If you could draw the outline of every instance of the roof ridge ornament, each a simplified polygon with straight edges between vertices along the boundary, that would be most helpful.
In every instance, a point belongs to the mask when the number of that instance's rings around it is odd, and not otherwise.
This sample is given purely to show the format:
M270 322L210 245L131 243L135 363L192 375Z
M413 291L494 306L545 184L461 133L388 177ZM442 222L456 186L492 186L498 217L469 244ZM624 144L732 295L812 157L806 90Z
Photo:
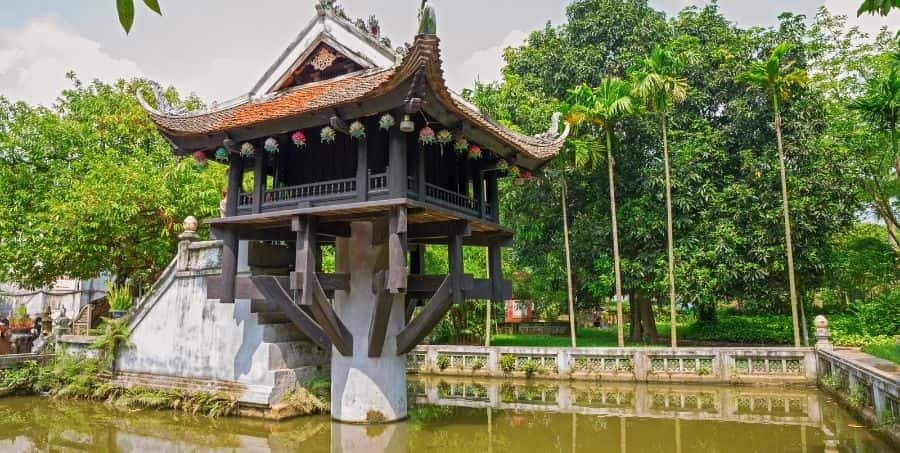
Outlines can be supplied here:
M422 4L418 15L419 23L418 35L436 35L436 15L434 10L431 6L427 4L427 0L422 0Z
M157 81L149 80L146 82L151 89L156 100L156 106L155 110L163 114L170 115L180 115L188 112L184 107L177 107L171 104L165 95L165 92L162 87ZM140 90L137 94L139 99L143 100Z
M535 135L535 138L546 141L550 142L556 139L560 135L559 131L560 121L562 116L561 112L554 112L551 118L551 122L550 126L546 132Z

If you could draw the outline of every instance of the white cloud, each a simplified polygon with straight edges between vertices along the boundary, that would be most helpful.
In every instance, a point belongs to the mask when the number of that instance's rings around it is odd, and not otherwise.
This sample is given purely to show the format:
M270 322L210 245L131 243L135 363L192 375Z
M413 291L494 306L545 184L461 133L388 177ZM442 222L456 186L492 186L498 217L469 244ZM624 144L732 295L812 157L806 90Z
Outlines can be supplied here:
M882 27L886 26L895 32L900 24L900 12L895 10L885 17L881 16L865 15L858 18L856 13L861 2L860 0L826 0L824 5L832 14L839 15L846 15L848 18L847 27L859 26L860 30L868 34L873 37L877 35Z
M451 88L459 90L472 85L476 79L484 83L501 80L501 70L505 64L503 57L503 52L507 47L522 46L529 34L520 30L513 30L499 44L476 51L455 70L449 70L447 75L448 83Z
M66 29L56 19L36 18L15 29L0 29L0 93L11 99L46 105L52 104L58 94L71 85L64 76L72 69L84 82L97 78L108 81L139 76L143 73L139 66L132 61L111 56L105 52L98 43Z

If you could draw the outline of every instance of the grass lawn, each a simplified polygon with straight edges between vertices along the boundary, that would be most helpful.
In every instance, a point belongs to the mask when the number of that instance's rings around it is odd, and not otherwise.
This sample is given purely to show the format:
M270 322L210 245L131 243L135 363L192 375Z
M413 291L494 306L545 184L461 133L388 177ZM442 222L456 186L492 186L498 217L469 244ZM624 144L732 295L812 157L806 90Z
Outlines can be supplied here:
M892 344L888 343L878 343L861 346L861 350L866 353L900 364L900 343L896 343Z

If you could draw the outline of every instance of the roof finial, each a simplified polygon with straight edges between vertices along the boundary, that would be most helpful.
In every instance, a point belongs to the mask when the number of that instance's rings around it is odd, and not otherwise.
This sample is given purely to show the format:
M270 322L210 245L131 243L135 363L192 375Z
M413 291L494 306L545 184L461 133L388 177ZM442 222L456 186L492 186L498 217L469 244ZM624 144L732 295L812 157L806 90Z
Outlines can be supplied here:
M427 0L423 0L419 13L419 26L418 35L436 35L436 16L433 8L429 5L427 5Z

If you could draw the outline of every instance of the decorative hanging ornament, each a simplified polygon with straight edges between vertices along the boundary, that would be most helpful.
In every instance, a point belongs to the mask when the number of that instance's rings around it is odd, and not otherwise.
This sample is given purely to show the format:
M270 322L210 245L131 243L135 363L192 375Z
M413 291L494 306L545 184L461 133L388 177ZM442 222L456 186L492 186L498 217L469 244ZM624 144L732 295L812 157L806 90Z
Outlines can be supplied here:
M496 169L499 171L506 171L509 169L509 165L507 161L503 159L502 159L498 161L496 165Z
M481 158L482 154L482 150L481 149L478 145L474 144L472 144L468 149L468 158L472 160L476 160Z
M267 152L271 154L277 154L279 151L279 146L278 141L274 138L270 137L264 142L264 147Z
M523 179L531 179L533 178L533 174L530 171L526 170L522 170L520 173L520 178Z
M365 126L359 121L355 121L349 125L349 133L352 138L359 140L366 138Z
M333 143L336 137L336 132L331 126L327 126L322 129L320 134L322 143L329 143L327 144Z
M255 151L254 147L251 143L247 142L246 142L242 145L240 153L242 157L249 157L254 155Z
M228 160L228 154L227 150L223 147L219 147L215 152L215 157L217 161L224 162Z
M390 114L384 114L379 121L379 126L381 130L388 130L392 128L396 123L395 118Z
M466 138L460 137L455 141L454 145L454 149L458 154L462 156L468 151L469 147L469 143Z
M426 126L420 130L419 138L419 142L423 145L432 145L435 141L435 131L428 126Z
M405 133L412 133L415 129L415 124L411 118L409 114L405 114L403 119L400 124L400 130Z
M508 174L509 176L518 177L520 174L520 170L518 166L513 165L509 167Z
M296 147L301 148L306 146L307 139L303 131L298 130L292 134L291 138Z
M446 145L453 141L452 134L447 130L442 130L438 132L436 137L438 142L442 145Z
M197 151L193 153L193 156L195 160L195 164L199 167L204 167L208 164L207 163L206 155L204 151Z

